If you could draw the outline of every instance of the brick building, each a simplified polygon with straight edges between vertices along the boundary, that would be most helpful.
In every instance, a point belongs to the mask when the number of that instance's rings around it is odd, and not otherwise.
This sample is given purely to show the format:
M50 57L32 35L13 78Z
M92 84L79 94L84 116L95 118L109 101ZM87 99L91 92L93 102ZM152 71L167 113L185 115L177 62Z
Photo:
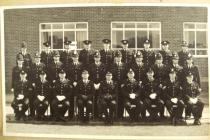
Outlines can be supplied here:
M141 48L141 39L138 37L145 33L145 36L153 39L154 41L153 48L159 48L161 39L170 41L171 50L180 51L180 44L183 40L187 40L192 47L192 51L195 55L195 64L198 65L200 72L202 84L202 88L206 91L208 91L208 77L207 36L207 29L206 25L207 21L207 8L201 7L124 7L114 7L73 7L51 8L16 9L7 9L4 11L5 35L5 58L6 90L8 94L11 84L11 79L12 69L15 65L15 58L20 48L20 45L23 40L28 43L28 50L34 57L34 53L42 48L42 42L48 40L54 43L54 47L56 48L56 43L59 43L59 39L55 41L63 32L64 36L62 42L65 38L65 31L62 32L66 23L69 24L73 23L76 29L67 29L66 31L71 31L77 34L72 36L77 41L83 35L78 36L77 31L85 31L85 36L82 37L92 40L94 49L98 49L102 48L101 39L108 38L112 39L113 44L113 48L117 46L120 39L134 35L130 38L134 40L131 48L137 49ZM77 24L83 23L84 21L85 27L81 30L77 29ZM50 36L53 29L58 29L54 36ZM61 24L61 27L56 26L54 27L55 22ZM69 32L68 36L71 39L72 35ZM127 25L128 22L128 29L125 29ZM79 41L76 44L81 45ZM48 32L46 37L45 31ZM154 24L154 30L152 29ZM56 49L62 49L61 47Z

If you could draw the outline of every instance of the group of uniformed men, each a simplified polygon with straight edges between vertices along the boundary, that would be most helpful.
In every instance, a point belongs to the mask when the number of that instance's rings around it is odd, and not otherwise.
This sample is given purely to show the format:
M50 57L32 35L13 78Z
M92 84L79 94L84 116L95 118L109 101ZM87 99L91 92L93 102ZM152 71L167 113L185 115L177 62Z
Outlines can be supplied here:
M169 48L170 43L167 41L162 41L161 44L162 49L157 52L152 51L150 47L151 42L147 39L143 44L144 48L133 53L128 47L128 40L122 40L122 49L114 51L110 49L110 39L104 39L103 42L104 49L95 51L91 48L91 41L87 40L83 41L84 45L84 49L79 52L70 49L71 41L64 41L65 51L60 52L51 50L49 41L44 43L46 49L40 53L36 52L33 63L29 53L27 53L27 45L24 41L21 46L21 52L17 54L17 66L14 67L12 73L12 87L11 91L14 92L14 101L11 103L15 113L16 120L26 119L25 112L30 109L30 116L41 121L45 119L45 113L50 105L50 114L54 120L67 121L64 115L68 110L68 117L73 118L78 107L78 115L80 120L85 122L94 117L103 119L107 123L113 123L113 119L122 119L126 110L131 121L136 121L147 118L146 109L149 114L149 120L154 121L165 117L164 108L166 107L173 122L183 121L183 111L185 108L185 117L188 118L193 114L194 118L194 124L199 126L204 105L198 98L201 92L200 78L198 68L194 64L186 42L182 42L182 50L179 52L172 52Z

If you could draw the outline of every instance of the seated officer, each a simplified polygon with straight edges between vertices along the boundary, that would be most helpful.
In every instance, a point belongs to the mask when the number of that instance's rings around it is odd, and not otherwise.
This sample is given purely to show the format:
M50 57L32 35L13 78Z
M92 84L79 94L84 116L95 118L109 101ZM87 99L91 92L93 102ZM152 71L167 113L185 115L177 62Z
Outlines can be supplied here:
M197 82L193 81L193 74L190 72L189 72L186 78L187 79L187 83L183 86L184 100L185 104L187 105L186 109L189 111L187 115L191 115L191 112L193 115L195 120L194 121L194 125L199 125L201 124L200 119L202 115L203 107L204 109L204 104L199 98L200 93L201 91ZM191 116L186 116L186 118L190 117Z
M91 119L93 115L93 98L95 93L94 84L93 82L89 80L89 74L87 70L84 70L82 73L82 80L77 83L76 89L77 103L79 111L79 116L81 120L82 121L86 122L89 121L90 117Z
M108 72L106 74L106 80L102 81L100 86L99 91L98 109L101 110L102 118L105 117L105 123L113 123L113 115L117 113L116 111L117 103L117 99L116 97L118 92L118 88L117 83L115 83L112 79L112 73Z
M66 74L62 69L59 73L59 78L54 84L53 89L54 97L52 101L52 106L54 115L54 119L60 121L67 121L64 117L64 116L68 109L69 110L71 104L74 104L69 102L70 98L72 98L72 90L73 86L72 85L68 79L66 79Z
M166 97L166 106L171 117L173 125L174 124L176 124L178 120L179 121L182 121L182 114L185 106L182 98L183 98L182 92L182 88L179 81L177 79L176 73L174 69L171 69L170 73L169 74L169 78L164 85L163 90L164 88L164 94Z
M52 91L50 83L46 80L46 74L43 70L39 75L39 80L37 81L36 82L34 86L34 90L35 96L34 105L36 113L36 117L38 120L42 120L44 119L44 115L47 109L50 102L49 95Z
M155 81L154 76L154 71L152 69L148 69L150 70L147 73L147 81L145 82L144 89L144 98L145 96L144 104L150 115L150 120L152 121L157 119L158 115L159 112L160 114L163 109L164 111L164 102L161 100L160 95L160 89L159 85L157 81Z
M131 68L127 74L128 78L121 87L122 87L122 90L124 98L124 105L130 117L131 121L138 121L139 115L143 108L143 96L142 96L140 87L138 83L139 82L135 80L134 75L135 75L132 69Z
M22 118L24 120L26 119L25 112L28 110L29 106L29 101L30 95L32 91L32 87L28 80L26 78L27 74L23 71L22 70L20 74L19 77L20 75L20 80L17 81L14 86L14 99L11 105L14 110L15 114L15 118L16 120L20 120Z

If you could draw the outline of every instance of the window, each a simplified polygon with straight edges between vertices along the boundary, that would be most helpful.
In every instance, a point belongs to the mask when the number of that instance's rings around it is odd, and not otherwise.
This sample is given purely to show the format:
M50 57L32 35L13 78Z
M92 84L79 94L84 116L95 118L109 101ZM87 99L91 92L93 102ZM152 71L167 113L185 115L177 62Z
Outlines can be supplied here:
M207 56L208 47L207 40L208 42L207 35L207 23L203 23L195 22L197 23L191 22L187 22L183 23L183 39L188 42L189 46L189 49L192 54L196 56Z
M161 23L159 22L112 22L111 25L111 30L112 48L114 49L121 48L121 44L120 42L121 40L126 39L129 41L129 45L128 48L135 49L135 50L139 49L143 49L143 42L147 39L149 39L151 42L151 48L155 49L159 49L160 48L161 36Z
M77 49L81 49L83 44L82 41L88 39L88 23L86 22L67 22L63 23L40 23L40 28L39 26L40 32L40 50L43 50L44 48L43 42L49 41L53 50L63 50L64 48L64 41L68 40L72 41L72 47L76 47L77 45Z

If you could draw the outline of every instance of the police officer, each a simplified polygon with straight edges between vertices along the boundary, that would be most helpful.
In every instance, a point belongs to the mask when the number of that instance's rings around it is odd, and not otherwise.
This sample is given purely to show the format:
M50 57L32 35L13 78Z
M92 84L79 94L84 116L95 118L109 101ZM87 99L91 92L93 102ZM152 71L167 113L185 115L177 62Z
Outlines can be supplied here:
M92 53L91 47L92 41L88 40L84 40L83 42L84 46L84 49L80 51L79 56L79 60L84 66L88 68L89 64L93 63L93 55L92 57L93 51Z
M32 89L32 87L30 83L26 78L27 74L25 73L27 72L21 71L20 76L19 74L20 78L15 84L14 87L14 99L11 105L14 110L15 114L15 119L18 120L23 119L25 122L26 118L25 113L28 109L29 107L29 100Z
M113 62L114 60L114 58L113 51L110 50L110 46L111 40L107 39L104 39L102 40L104 48L101 50L100 49L101 58L101 62L105 64L107 68L108 70L110 66Z
M50 44L49 42L44 42L43 45L45 46L45 50L41 52L41 62L45 64L46 66L47 71L48 71L50 66L53 61L53 52L52 54L50 47L51 49Z
M153 65L155 60L155 55L153 51L152 53L152 50L150 48L150 42L151 44L150 40L147 39L145 40L143 46L144 44L144 49L142 51L143 58L143 62L146 66L150 67L149 66Z
M153 121L157 119L158 117L158 113L162 114L161 113L161 111L164 110L164 103L162 99L160 97L160 88L158 83L154 78L154 71L151 69L149 69L147 73L147 81L145 82L144 89L144 98L145 96L144 104L150 115L150 120Z
M93 63L89 66L90 80L93 81L96 92L95 97L94 106L95 104L94 113L96 114L94 114L97 118L98 116L97 101L98 95L98 91L100 84L101 81L106 79L105 78L106 67L101 61L101 56L99 51L96 51L94 55L94 63Z
M133 55L131 50L128 50L129 41L127 40L121 40L122 48L121 52L122 54L122 62L126 64L130 64L131 63L133 59Z
M93 82L89 80L89 74L87 70L84 70L82 73L82 77L81 81L79 81L76 88L77 104L79 111L79 116L80 120L84 122L88 122L93 116L93 101L95 93L94 84Z
M138 81L135 80L134 75L135 75L132 69L131 68L127 74L128 78L122 85L122 90L124 98L124 105L130 117L131 121L138 121L138 120L140 113L144 107L143 102L143 96L141 88L139 85Z
M171 60L172 54L170 50L169 51L169 46L170 42L168 41L163 41L161 42L162 50L159 51L163 58L163 64L167 65L171 65L172 63L172 58Z
M190 54L187 42L185 41L183 41L181 45L182 49L182 50L178 52L179 58L179 62L180 66L184 67L184 65L185 67L187 62L186 61L189 54Z
M72 61L72 55L71 48L70 44L71 46L71 41L66 40L64 43L65 49L66 50L62 52L60 58L60 59L64 66L65 71L69 68L70 64Z
M176 71L172 68L170 71L169 76L169 80L166 81L163 88L164 90L164 94L166 97L166 106L169 113L171 117L172 121L173 124L177 124L175 123L182 121L182 116L185 105L183 99L182 87L179 81L177 80Z
M27 44L24 40L21 45L21 52L18 53L16 59L20 53L23 57L24 61L23 65L26 69L27 71L25 72L28 72L30 70L32 62L31 56L27 51Z
M50 98L50 94L52 94L51 91L52 93L52 88L50 83L46 80L46 76L47 76L45 72L43 71L42 70L39 74L39 80L37 80L34 86L34 88L35 98L33 104L34 102L34 105L36 113L36 119L39 120L44 120L45 118L45 116L44 115L49 105L51 100Z
M102 118L105 118L105 123L112 124L113 122L114 117L117 117L113 115L115 114L116 116L117 106L117 101L118 87L117 83L112 80L112 73L108 71L106 74L106 78L105 80L101 82L101 86L99 88L99 95L98 104L98 108L101 112L100 113L102 114L100 114Z
M123 117L123 105L122 107L123 101L123 96L121 92L121 85L122 83L126 78L127 69L125 63L122 62L122 55L120 51L118 50L115 54L115 61L112 65L110 69L110 70L113 75L113 80L117 82L118 84L118 118L122 119Z
M49 68L49 80L50 82L54 82L59 79L59 72L63 69L64 69L63 63L60 61L60 55L58 51L55 51L54 54L53 58L53 62L51 64Z
M59 73L59 79L57 79L53 86L53 89L54 97L52 101L52 106L54 114L54 119L60 121L67 121L67 120L64 115L73 103L70 102L70 98L74 98L72 96L72 89L73 87L71 82L67 79L66 78L66 74L62 69Z
M194 75L190 72L189 72L186 78L187 80L186 84L183 86L184 100L186 105L188 106L186 108L189 112L185 115L190 115L185 117L187 117L187 118L191 116L191 112L193 115L195 120L194 121L194 125L199 125L201 124L200 119L202 115L203 107L204 109L204 104L199 98L199 96L201 92L200 88L197 82L193 80Z

